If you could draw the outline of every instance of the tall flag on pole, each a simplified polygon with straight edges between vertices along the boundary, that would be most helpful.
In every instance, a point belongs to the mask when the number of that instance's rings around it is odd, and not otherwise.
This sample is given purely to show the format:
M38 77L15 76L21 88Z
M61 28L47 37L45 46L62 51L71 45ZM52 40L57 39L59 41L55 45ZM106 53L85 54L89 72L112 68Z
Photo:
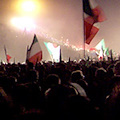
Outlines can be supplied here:
M11 58L11 56L7 54L7 51L5 46L4 44L4 48L6 59L6 60L8 64Z
M41 61L42 59L42 50L39 44L38 40L36 36L36 34L34 34L34 36L33 41L29 49L28 48L27 46L27 59L28 61L33 63L35 66L36 63Z
M95 1L96 0L83 0L83 9L84 13L83 18L84 16L83 20L84 18L84 31L85 43L90 44L90 43L99 30L99 23L105 21L105 16L102 10L99 6Z

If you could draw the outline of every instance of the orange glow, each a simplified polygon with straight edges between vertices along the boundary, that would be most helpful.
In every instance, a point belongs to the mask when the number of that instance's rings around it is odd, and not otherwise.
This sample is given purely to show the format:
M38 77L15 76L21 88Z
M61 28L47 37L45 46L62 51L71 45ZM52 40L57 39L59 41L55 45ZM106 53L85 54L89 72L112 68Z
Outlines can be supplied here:
M15 2L14 1L13 5L16 13L20 15L27 16L33 16L38 15L38 14L43 8L43 4L38 0L19 0Z

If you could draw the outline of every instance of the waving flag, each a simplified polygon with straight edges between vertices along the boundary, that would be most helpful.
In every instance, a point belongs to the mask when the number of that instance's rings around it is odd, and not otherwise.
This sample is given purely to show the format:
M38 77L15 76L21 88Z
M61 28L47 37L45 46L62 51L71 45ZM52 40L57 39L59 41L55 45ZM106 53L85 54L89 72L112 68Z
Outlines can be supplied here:
M85 43L90 44L90 43L99 30L99 23L104 21L105 19L105 18L104 14L102 10L97 3L93 0L83 0L83 4L84 18L84 29Z
M44 42L45 46L46 46L49 53L54 62L61 62L61 51L60 46L49 42Z
M7 51L5 45L4 48L6 59L8 64L11 58L11 56L7 54Z
M102 39L95 47L96 49L100 51L99 54L99 58L102 59L103 59L105 50L106 50L105 43L104 39Z
M27 46L27 59L28 61L33 63L35 65L38 61L39 63L42 59L42 50L40 46L37 38L35 34L33 40L33 41L29 49L28 48Z

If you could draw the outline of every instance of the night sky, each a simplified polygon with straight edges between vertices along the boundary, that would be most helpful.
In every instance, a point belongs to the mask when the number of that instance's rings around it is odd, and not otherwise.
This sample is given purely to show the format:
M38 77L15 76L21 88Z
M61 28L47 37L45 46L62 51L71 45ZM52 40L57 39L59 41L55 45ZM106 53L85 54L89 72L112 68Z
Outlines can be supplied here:
M5 58L4 51L3 49L5 44L8 53L12 56L12 61L15 57L16 61L24 62L23 61L25 60L26 52L27 45L30 45L33 38L34 33L35 33L39 36L42 32L47 35L47 34L53 38L57 39L58 41L62 39L64 42L67 38L69 40L69 44L75 45L77 47L82 47L83 45L83 32L82 5L82 1L80 0L39 0L39 4L40 6L38 12L33 15L29 16L33 18L36 26L37 26L35 30L31 30L30 32L25 30L20 30L11 24L11 19L15 17L21 17L26 15L19 10L19 12L16 7L17 3L18 0L0 0L0 59L4 60ZM106 16L107 20L101 23L100 30L92 41L90 45L86 45L86 49L88 48L95 47L104 37L106 46L118 53L120 50L119 43L120 45L120 0L96 0L97 2L103 10Z

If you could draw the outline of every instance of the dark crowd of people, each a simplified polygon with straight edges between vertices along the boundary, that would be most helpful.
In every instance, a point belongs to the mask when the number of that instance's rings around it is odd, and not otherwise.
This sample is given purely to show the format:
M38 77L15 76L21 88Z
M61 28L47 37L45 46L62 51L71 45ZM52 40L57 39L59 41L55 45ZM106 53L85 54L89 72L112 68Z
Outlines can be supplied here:
M0 119L3 120L9 119L10 120L46 120L50 119L61 120L84 120L88 119L95 120L112 120L119 119L120 109L120 60L112 61L94 61L82 60L79 62L75 62L71 61L67 62L54 63L49 61L45 62L38 63L34 66L32 63L28 62L25 64L17 63L19 64L2 64L1 62L0 69Z

